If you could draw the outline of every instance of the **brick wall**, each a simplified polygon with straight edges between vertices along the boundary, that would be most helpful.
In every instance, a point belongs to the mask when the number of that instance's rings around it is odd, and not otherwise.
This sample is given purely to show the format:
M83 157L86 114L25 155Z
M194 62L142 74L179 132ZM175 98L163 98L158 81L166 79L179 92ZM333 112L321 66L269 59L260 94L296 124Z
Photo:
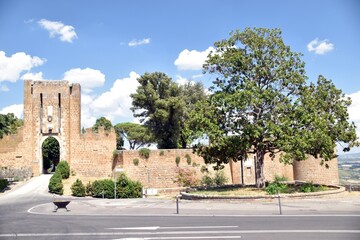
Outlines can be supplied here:
M330 168L326 168L324 163L323 167L320 164L321 160L310 156L307 160L303 161L295 161L293 165L294 165L294 179L304 181L311 181L315 183L324 184L339 184L338 163L337 158L331 160L327 162Z

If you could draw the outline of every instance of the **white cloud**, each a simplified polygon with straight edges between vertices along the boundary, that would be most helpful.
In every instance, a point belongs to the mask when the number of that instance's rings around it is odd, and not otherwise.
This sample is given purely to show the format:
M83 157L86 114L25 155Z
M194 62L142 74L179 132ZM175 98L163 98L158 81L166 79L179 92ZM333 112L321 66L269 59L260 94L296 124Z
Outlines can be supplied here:
M209 47L209 48L201 52L200 52L196 50L189 51L188 49L183 50L175 61L174 63L176 67L180 70L201 70L203 65L209 54L214 49L213 47Z
M15 82L20 78L20 74L24 72L30 71L31 69L35 67L40 66L46 62L46 59L42 59L36 56L31 57L33 56L28 55L23 52L18 52L14 54L9 57L6 56L5 52L1 51L0 52L0 82L5 81Z
M101 86L104 84L105 80L105 76L101 71L89 68L82 69L78 68L74 68L76 69L71 69L68 71L64 73L64 76L63 80L68 80L69 82L76 83L80 83L81 87L82 87L82 91L87 92L87 93L92 92L92 88Z
M0 112L0 114L14 113L14 115L18 118L22 118L23 116L23 108L24 108L23 104L13 104L15 105L11 105L3 108Z
M194 83L196 82L194 82L182 77L183 76L177 75L176 78L176 83L179 85L185 85L189 83L195 84Z
M317 38L313 40L307 45L307 48L309 52L315 52L315 54L317 54L321 55L331 51L334 49L334 44L330 43L329 40L325 39L326 40L320 40Z
M132 100L130 96L131 93L135 93L137 88L139 85L137 79L141 76L135 72L131 72L128 77L121 79L117 79L113 84L110 90L103 93L99 96L91 96L84 93L82 95L82 126L87 127L91 127L95 122L98 117L104 116L110 120L113 120L117 117L127 117L132 116L132 111L129 109L132 105Z
M27 73L23 75L22 75L21 79L26 80L44 80L43 75L43 73L42 72L34 73L28 72L30 73Z
M71 42L78 37L77 36L77 35L74 27L69 25L65 25L61 22L55 21L51 21L44 19L38 20L38 24L43 28L49 32L50 37L59 37L61 41L66 42Z
M128 46L133 47L141 45L145 45L150 43L150 38L146 38L141 40L134 39L128 43Z

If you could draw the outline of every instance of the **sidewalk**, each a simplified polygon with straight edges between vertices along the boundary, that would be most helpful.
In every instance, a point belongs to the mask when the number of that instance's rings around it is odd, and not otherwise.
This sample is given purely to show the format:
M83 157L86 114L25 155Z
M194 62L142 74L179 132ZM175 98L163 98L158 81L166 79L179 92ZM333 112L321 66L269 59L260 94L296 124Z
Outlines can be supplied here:
M176 199L143 198L137 199L102 199L84 198L60 197L71 201L68 207L69 212L64 209L59 209L54 213L54 204L51 202L33 207L27 212L35 214L62 215L135 215L152 216L157 215L161 216L176 215L188 216L201 215L229 215L233 216L240 215L280 215L279 203L278 199L239 200L208 200L192 201L179 199L178 204L178 208L179 214L177 214L177 208ZM340 194L324 196L325 197L295 199L285 198L281 198L281 209L283 215L360 215L360 192L345 192Z

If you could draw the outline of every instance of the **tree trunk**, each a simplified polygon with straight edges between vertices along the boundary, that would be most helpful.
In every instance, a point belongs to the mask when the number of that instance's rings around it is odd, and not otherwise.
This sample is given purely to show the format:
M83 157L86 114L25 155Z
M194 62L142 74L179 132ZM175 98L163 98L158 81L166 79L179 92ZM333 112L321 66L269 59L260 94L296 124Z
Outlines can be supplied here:
M264 151L260 150L256 150L255 161L255 169L256 187L259 188L264 188L265 186L264 175L263 171L264 159L264 155L265 155Z

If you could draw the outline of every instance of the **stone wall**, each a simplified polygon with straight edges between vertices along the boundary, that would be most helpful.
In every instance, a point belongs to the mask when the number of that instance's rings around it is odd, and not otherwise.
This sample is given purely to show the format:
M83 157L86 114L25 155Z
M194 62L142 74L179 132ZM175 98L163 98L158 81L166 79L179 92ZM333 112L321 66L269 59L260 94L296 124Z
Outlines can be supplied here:
M120 151L118 161L118 167L123 169L130 178L142 182L144 186L148 187L165 188L178 187L179 185L175 182L177 174L179 168L195 169L197 178L201 179L204 174L200 171L202 167L206 167L210 172L214 173L213 166L205 164L203 158L195 154L193 154L191 149L171 149L169 150L152 150L150 156L147 160L139 155L139 151L132 150ZM268 155L265 160L264 167L265 179L268 181L272 181L275 175L284 176L293 181L293 166L280 163L276 157L273 161ZM232 163L225 165L224 172L229 181L227 182L230 184L241 184L241 166L240 162L232 162ZM255 172L253 160L249 160L243 164L244 174L244 184L255 184ZM179 166L177 166L175 160L178 155L181 158ZM187 162L186 155L190 156L191 160L190 166ZM134 159L139 159L139 163L136 167L134 163ZM251 155L249 159L253 159Z

